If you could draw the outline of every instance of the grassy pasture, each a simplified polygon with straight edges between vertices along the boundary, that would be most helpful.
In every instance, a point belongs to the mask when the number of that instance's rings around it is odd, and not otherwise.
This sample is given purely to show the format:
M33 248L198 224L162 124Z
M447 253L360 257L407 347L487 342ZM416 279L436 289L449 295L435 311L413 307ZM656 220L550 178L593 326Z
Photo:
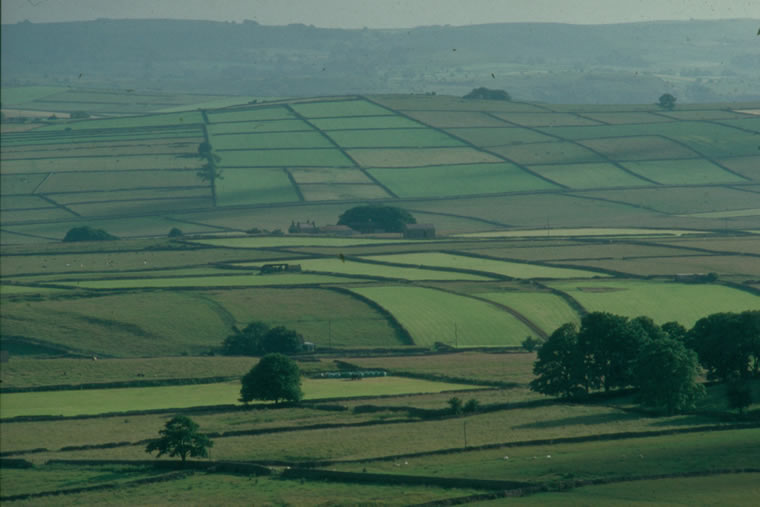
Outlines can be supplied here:
M607 138L578 141L583 145L601 153L605 156L619 161L640 160L674 159L693 158L696 154L691 150L670 140L652 136L641 136L639 137L617 138Z
M45 200L38 196L30 195L22 195L18 196L7 196L2 199L0 206L2 210L19 210L41 208L47 208L56 205Z
M215 150L260 149L289 148L328 148L333 146L327 139L317 131L310 131L306 132L285 132L263 133L251 133L216 135L212 135L210 140Z
M731 120L721 120L720 123L726 125L742 129L748 130L752 130L756 132L760 132L760 118L756 117L751 118L746 118Z
M131 171L99 171L52 173L46 178L40 174L26 176L31 180L44 179L44 184L40 185L35 192L43 194L54 192L83 192L121 190L129 190L149 188L195 187L203 185L195 170L148 170L139 172Z
M323 149L281 149L251 150L219 151L218 154L221 158L220 167L269 167L276 166L285 167L292 166L313 167L317 166L340 167L350 167L354 164L338 150L325 148Z
M533 175L511 163L494 164L450 165L443 166L373 169L368 170L371 174L401 198L449 196L496 193L552 189L557 187Z
M408 330L416 345L431 346L438 341L454 346L516 346L527 336L533 334L527 326L505 311L487 303L463 296L427 288L418 287L376 286L350 289L355 292L371 299L393 314L400 323Z
M130 132L124 132L112 131L107 134L94 131L55 133L36 135L37 130L20 134L16 134L11 137L7 134L4 141L10 146L44 146L68 144L75 147L80 144L87 145L98 143L102 144L127 141L133 142L142 141L166 140L171 141L177 139L198 138L203 134L199 126L190 126L186 128L176 128L168 129L161 127L141 129Z
M548 112L534 113L519 113L515 112L507 113L500 113L496 112L494 115L511 123L527 127L546 127L569 126L578 126L599 125L600 122L576 114L568 113L552 113Z
M633 317L644 315L651 317L654 321L660 324L670 321L677 321L689 329L700 318L716 312L738 312L757 309L760 304L760 297L743 291L719 285L668 283L653 281L627 280L617 279L613 280L552 282L548 284L553 288L563 291L578 301L589 311L603 311Z
M281 132L313 131L313 129L310 125L303 121L295 119L290 119L286 120L247 121L243 122L219 123L213 123L206 126L210 136L218 136L227 134L248 133Z
M344 101L325 101L305 103L295 103L290 106L299 114L308 118L350 117L357 116L371 116L392 115L394 113L384 108L372 103L362 100L348 100Z
M379 147L442 147L463 146L462 142L437 130L414 128L415 129L349 130L330 131L328 135L339 145L346 148L353 148L366 147L370 148Z
M315 125L318 129L327 131L338 130L369 129L396 129L425 128L425 126L413 120L400 116L389 116L367 116L328 118L320 118L311 120L311 123Z
M760 254L760 243L756 237L750 236L719 236L717 237L689 238L683 238L661 241L663 245L668 246L706 249L715 252L733 252L741 254L749 253Z
M9 160L3 161L4 171L11 173L56 172L73 171L102 171L148 169L196 169L201 167L202 163L201 159L194 157L179 157L175 155L136 155L132 156L106 157L82 157Z
M45 222L51 221L52 222L74 218L76 215L69 210L55 207L48 207L49 208L19 210L17 211L3 210L2 215L2 219L4 223L9 224L40 221ZM65 234L65 230L61 235Z
M99 142L83 143L50 143L35 145L19 145L4 147L0 156L3 160L17 158L37 158L47 153L62 154L73 156L80 154L91 155L107 155L131 151L142 153L161 153L165 151L196 153L197 145L204 139L199 130L196 135L187 137L163 138L139 140L126 139L121 141L113 140L107 143Z
M256 168L242 169L224 169L223 178L216 181L216 205L223 206L261 204L281 202L294 202L300 200L286 172L282 168Z
M553 142L551 143L534 143L522 145L495 147L490 150L518 163L529 165L534 164L569 163L598 162L604 161L600 156L589 150L575 144L564 142Z
M210 209L213 204L210 194L205 196L193 198L128 200L109 202L110 201L72 204L67 206L81 217L98 217L151 214L163 214L176 212L182 210Z
M363 171L352 168L336 168L324 167L322 168L294 168L289 171L296 183L300 185L305 184L331 184L335 183L344 184L368 184L373 182Z
M163 199L204 198L210 198L210 188L203 186L196 186L193 188L151 188L116 190L111 191L107 190L100 191L80 192L48 193L46 197L60 204L66 205L80 203L130 201L134 200Z
M448 148L408 148L386 149L353 149L347 150L348 154L362 166L367 167L399 167L422 166L432 166L450 164L469 164L499 162L503 161L487 153L466 147L450 147Z
M503 291L503 292L479 294L479 296L509 307L519 312L549 335L556 329L567 322L580 323L580 317L574 309L562 298L552 293L543 292Z
M27 175L9 174L2 174L0 177L0 191L2 195L21 194L32 194L38 186L44 181L47 176L46 174L31 174Z
M400 240L356 237L342 238L311 236L262 236L258 237L251 237L208 239L194 241L194 243L219 247L232 248L256 248L289 247L305 246L342 247L364 245L390 245L408 243L414 243L407 240Z
M164 482L97 491L38 498L27 501L16 501L13 505L47 505L66 506L89 505L158 505L165 504L188 505L202 505L221 504L229 506L278 505L317 506L334 503L338 498L343 505L406 505L436 501L482 493L481 490L404 485L400 486L342 483L315 481L292 481L269 477L250 477L235 475L196 473L189 477ZM71 482L79 485L89 469L80 476L80 467L71 467L67 470L57 467L55 471L61 474L59 483L72 476ZM3 475L16 485L36 471L4 470ZM91 473L101 470L100 475L108 478L116 474L105 473L115 467L95 468ZM35 477L33 484L40 490L49 488Z
M582 116L600 122L608 124L639 124L660 122L673 120L657 114L653 114L649 112L642 112L631 111L627 112L583 112Z
M692 273L708 273L712 272L722 275L728 275L735 274L749 276L760 276L760 258L744 256L696 255L691 256L639 259L608 259L572 261L562 264L571 264L607 269L644 276L665 276L683 272Z
M543 108L531 104L509 101L501 101L470 99L465 99L457 97L440 95L433 96L417 95L395 95L378 95L370 97L375 101L389 108L406 111L425 111L429 110L445 112L454 112L458 111L471 112L501 112L505 111L524 112L545 112Z
M605 277L609 275L581 270L544 266L533 264L512 262L495 259L480 258L437 252L425 253L413 253L370 256L365 257L370 260L407 264L418 266L430 266L469 270L474 270L501 275L513 278L527 279L536 278L576 278Z
M9 418L26 415L55 415L72 416L143 410L172 409L230 404L239 404L240 381L219 383L173 386L120 388L18 393L1 393L0 418ZM477 389L477 386L395 377L364 378L360 383L349 379L302 379L302 387L305 400L413 394Z
M59 93L68 89L61 87L39 86L23 86L21 87L4 87L0 88L1 97L1 101L4 107L13 105L17 106L34 100Z
M645 162L627 162L623 165L633 172L662 184L670 185L687 184L732 183L746 182L746 180L736 175L724 170L718 166L704 159L696 159L692 160L669 160Z
M466 127L504 127L506 122L482 112L458 111L406 111L405 114L425 124L439 128Z
M273 107L258 107L249 109L208 111L207 115L210 123L214 124L218 123L233 122L249 122L269 120L279 120L296 119L294 114L286 107L278 106Z
M663 213L684 214L743 209L752 209L757 207L757 194L719 186L714 186L709 188L690 188L686 187L674 188L623 189L619 190L587 191L576 193L581 196L611 200L642 208L652 209Z
M357 262L350 260L342 261L335 256L331 258L307 259L292 259L287 262L300 264L303 270L354 276L373 276L393 279L416 280L490 280L490 278L471 274L439 271L414 267L404 267L362 262ZM243 263L239 266L248 267L261 264Z
M161 288L165 289L191 287L237 287L307 285L331 284L344 282L345 278L314 274L292 274L258 275L242 274L244 275L227 275L181 278L171 278L153 277L141 279L114 279L86 280L75 282L69 282L64 284L73 287L99 290Z
M743 113L725 109L706 109L702 110L680 110L666 111L659 114L678 120L688 120L692 121L697 120L720 120L748 118L750 117Z
M504 127L500 128L453 128L447 129L447 131L477 146L488 147L507 145L514 145L527 143L546 142L550 142L554 140L553 138L537 132L533 130L516 127Z
M651 185L651 183L628 173L609 163L587 163L583 164L563 164L541 165L531 165L530 169L544 177L570 188L598 188Z
M305 201L358 201L390 198L388 192L381 187L373 183L371 184L343 184L339 185L329 184L304 184L298 186Z
M720 160L720 163L724 166L746 177L755 181L760 181L760 156L756 156L754 157L742 157Z
M92 119L76 121L68 121L59 123L41 128L39 131L60 131L65 129L78 130L120 129L163 126L173 126L203 124L202 114L198 111L184 111L184 112L149 115L143 116L136 116L102 119Z

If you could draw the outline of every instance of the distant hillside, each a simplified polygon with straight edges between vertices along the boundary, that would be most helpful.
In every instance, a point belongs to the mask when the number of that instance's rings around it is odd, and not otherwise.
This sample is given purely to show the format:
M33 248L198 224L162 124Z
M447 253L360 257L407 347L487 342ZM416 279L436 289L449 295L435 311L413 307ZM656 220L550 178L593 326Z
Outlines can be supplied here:
M2 26L2 86L47 85L112 88L156 89L212 94L234 94L254 96L303 96L372 93L433 92L460 96L477 86L505 89L518 100L560 103L649 103L666 90L679 97L679 103L760 100L760 50L756 36L758 21L746 20L639 23L616 25L498 24L461 27L437 26L403 30L352 30L322 29L304 25L262 26L254 22L234 23L164 20L99 20L90 22L43 24L22 23Z

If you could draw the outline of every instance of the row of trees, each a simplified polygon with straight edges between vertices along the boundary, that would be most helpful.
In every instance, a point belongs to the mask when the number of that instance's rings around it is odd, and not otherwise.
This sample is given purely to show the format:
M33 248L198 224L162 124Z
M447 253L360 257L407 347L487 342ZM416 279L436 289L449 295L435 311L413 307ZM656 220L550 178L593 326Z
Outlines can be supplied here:
M226 337L222 345L222 352L226 355L257 356L271 353L296 354L302 351L304 342L303 336L294 330L281 326L272 327L261 321L254 321L241 330L236 327L233 328L233 334Z
M697 382L700 363L705 369L709 379L725 380L730 406L741 410L751 403L750 377L757 376L760 368L760 310L740 313L719 313L700 319L690 331L674 321L659 326L647 317L628 318L603 312L590 313L582 319L580 329L573 324L566 324L557 329L540 348L534 366L535 379L530 384L531 389L544 394L571 399L587 397L592 391L602 389L606 392L631 387L638 389L639 400L643 405L664 410L669 414L691 408L704 393L704 387Z

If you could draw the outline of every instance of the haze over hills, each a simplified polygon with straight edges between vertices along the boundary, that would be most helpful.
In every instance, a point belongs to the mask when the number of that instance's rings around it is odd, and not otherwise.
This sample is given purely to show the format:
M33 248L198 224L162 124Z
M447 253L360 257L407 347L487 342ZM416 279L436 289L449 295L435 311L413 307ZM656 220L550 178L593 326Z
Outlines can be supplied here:
M756 20L738 20L636 23L613 25L576 25L537 23L492 24L459 27L433 26L410 29L364 30L323 29L305 25L265 26L249 21L241 23L165 20L102 20L83 22L2 25L2 86L55 85L102 88L158 89L213 94L236 94L263 97L332 95L366 93L430 93L461 95L479 85L506 89L519 100L555 103L652 103L663 91L675 94L681 103L760 100L760 54Z

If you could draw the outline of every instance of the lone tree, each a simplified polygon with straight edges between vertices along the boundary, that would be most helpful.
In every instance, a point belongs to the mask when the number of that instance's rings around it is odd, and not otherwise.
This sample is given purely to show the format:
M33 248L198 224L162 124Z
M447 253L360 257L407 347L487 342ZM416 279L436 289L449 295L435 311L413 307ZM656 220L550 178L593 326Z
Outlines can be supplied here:
M495 89L491 89L484 87L480 87L474 89L470 92L462 97L468 99L502 100L506 101L510 101L511 97L509 93L504 90Z
M87 226L70 228L63 239L64 242L98 241L117 240L119 238L109 233L102 229L97 229Z
M289 401L298 402L302 397L300 371L295 361L282 354L266 354L241 380L241 394L240 401L247 403L254 400L274 401L277 405L282 401Z
M677 101L676 97L669 93L665 93L659 97L658 106L666 110L673 110Z
M364 233L379 232L403 232L404 228L407 224L415 224L416 220L409 212L401 208L383 205L365 205L352 208L344 212L339 218L338 225L345 225L353 229Z
M209 448L213 447L213 442L204 434L198 432L199 426L187 416L179 415L168 421L163 429L159 430L160 438L150 441L144 450L148 453L158 452L157 457L167 454L172 457L179 456L184 464L187 457L207 457Z
M300 333L282 326L271 328L265 323L260 321L255 321L246 326L243 330L235 328L233 333L224 340L222 347L223 353L227 355L237 355L252 356L270 353L295 354L302 351L304 340Z

